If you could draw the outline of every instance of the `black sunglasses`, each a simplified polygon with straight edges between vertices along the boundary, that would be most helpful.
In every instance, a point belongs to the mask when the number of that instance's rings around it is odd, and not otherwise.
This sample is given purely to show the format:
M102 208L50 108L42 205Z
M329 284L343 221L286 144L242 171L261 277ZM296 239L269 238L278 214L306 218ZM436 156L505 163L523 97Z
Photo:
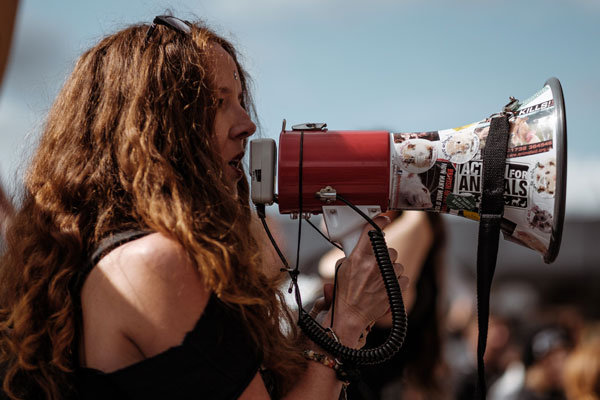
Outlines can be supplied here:
M161 25L166 26L178 32L185 34L190 34L192 24L188 21L180 19L176 17L165 15L160 16L156 16L153 21L146 34L145 43L147 43L149 39L153 34L156 29L157 25Z

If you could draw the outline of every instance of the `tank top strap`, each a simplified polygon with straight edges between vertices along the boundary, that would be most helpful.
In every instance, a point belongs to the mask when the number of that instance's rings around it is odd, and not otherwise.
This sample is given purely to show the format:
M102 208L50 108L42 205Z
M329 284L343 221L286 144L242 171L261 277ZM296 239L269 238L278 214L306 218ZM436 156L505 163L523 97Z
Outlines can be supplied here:
M151 233L151 231L133 230L128 230L111 235L102 239L97 245L91 255L88 259L86 264L74 277L71 283L71 292L73 297L78 298L80 297L80 292L87 277L92 270L102 258L111 251L128 242L138 239Z
M132 230L120 232L107 237L101 240L96 247L95 251L92 254L89 259L89 264L91 265L91 269L99 262L102 257L119 246L147 235L152 231Z

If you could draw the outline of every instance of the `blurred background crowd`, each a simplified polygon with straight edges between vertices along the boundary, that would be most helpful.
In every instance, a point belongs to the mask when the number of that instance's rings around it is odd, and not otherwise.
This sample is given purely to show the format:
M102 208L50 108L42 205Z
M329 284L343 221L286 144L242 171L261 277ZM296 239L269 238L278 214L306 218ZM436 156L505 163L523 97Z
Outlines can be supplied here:
M569 162L566 218L560 255L552 265L546 265L534 251L501 241L494 285L486 361L488 399L600 399L600 382L600 170L597 113L600 96L599 60L600 2L588 0L507 2L475 1L309 1L235 0L209 1L107 0L101 2L20 0L10 54L0 95L0 181L5 189L0 194L0 227L18 202L21 178L44 116L76 57L100 36L134 22L146 22L168 10L183 18L201 18L234 40L245 56L245 65L254 79L261 136L276 138L283 118L292 123L325 122L334 129L383 129L406 132L452 128L485 118L505 104L508 96L527 97L537 91L549 76L557 76L563 84L567 113ZM409 334L399 357L364 372L362 383L350 389L349 399L471 399L475 383L476 310L475 275L476 223L456 217L409 212L394 216L387 244L398 249L412 284L404 295L409 313ZM331 282L335 255L316 232L303 228L300 285L307 304L318 296L324 282ZM297 222L270 209L269 218L289 259L296 253ZM389 321L379 321L369 336L369 347L385 339ZM506 55L491 60L490 50ZM3 36L2 47L10 43L10 37ZM13 12L3 8L3 18ZM315 216L312 222L319 226L320 218Z

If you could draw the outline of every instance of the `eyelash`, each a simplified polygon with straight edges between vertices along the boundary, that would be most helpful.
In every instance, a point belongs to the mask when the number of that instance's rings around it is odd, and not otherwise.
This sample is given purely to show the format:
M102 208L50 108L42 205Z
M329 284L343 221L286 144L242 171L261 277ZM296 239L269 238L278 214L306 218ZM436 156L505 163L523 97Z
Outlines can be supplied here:
M226 98L218 98L217 101L217 107L219 108L223 106L226 100L224 99ZM246 106L243 98L240 98L239 101L242 108L246 109Z

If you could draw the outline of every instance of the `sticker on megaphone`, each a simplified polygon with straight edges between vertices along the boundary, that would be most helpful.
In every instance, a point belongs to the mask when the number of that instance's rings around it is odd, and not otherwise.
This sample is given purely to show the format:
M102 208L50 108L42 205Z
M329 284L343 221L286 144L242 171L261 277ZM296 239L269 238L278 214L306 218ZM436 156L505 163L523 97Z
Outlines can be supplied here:
M459 128L428 132L406 133L393 133L393 160L390 197L390 209L418 209L452 214L478 220L482 189L482 157L489 132L491 117ZM557 143L565 141L563 103L558 107L551 87L547 85L532 97L521 104L511 117L505 175L504 199L505 203L505 237L547 255L552 242L557 190ZM564 203L564 192L559 202ZM427 157L438 157L433 160Z

